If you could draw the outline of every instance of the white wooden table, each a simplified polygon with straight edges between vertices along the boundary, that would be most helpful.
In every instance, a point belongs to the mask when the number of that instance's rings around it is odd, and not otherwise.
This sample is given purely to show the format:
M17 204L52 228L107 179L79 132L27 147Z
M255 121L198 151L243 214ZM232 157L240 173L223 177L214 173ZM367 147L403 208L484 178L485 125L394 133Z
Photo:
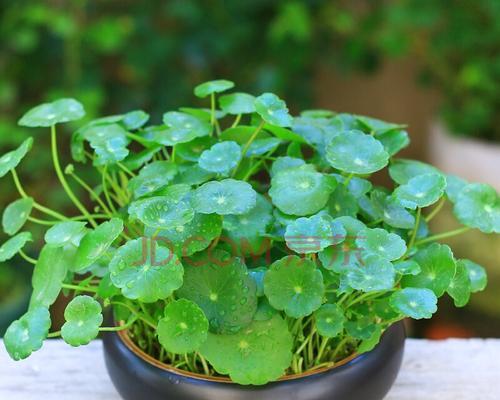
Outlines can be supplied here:
M386 400L500 400L500 339L475 339L465 340L453 339L444 341L408 340L403 367L395 385ZM43 349L33 355L30 359L17 363L10 360L1 342L0 345L0 400L119 400L120 398L109 379L106 372L101 351L101 343L97 341L88 346L75 349L70 348L57 339L45 343Z

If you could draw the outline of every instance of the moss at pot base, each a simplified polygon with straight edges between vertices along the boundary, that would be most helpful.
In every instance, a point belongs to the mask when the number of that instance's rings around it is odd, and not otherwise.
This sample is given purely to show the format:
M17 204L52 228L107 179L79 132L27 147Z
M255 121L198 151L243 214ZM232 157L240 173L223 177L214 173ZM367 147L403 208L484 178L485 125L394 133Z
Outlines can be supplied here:
M241 386L223 378L205 378L201 375L190 374L179 371L151 359L116 333L107 333L104 338L104 350L106 365L111 378L118 391L125 400L163 400L167 398L173 400L197 400L220 399L243 400L276 400L285 399L318 400L326 399L373 400L383 399L393 385L401 365L404 349L405 333L403 323L399 322L388 329L375 349L334 368L296 377L289 377L261 386Z

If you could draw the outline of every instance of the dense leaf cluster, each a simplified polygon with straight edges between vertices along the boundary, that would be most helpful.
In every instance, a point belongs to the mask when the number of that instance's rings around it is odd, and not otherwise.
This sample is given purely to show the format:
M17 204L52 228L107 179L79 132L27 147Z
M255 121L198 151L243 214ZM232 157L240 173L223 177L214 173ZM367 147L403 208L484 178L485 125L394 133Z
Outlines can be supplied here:
M45 338L59 335L72 346L87 344L101 332L125 330L144 351L177 367L196 372L227 375L240 384L264 384L288 373L330 366L347 355L372 350L387 327L404 318L430 318L437 308L437 299L447 293L459 307L466 305L471 293L482 290L486 284L485 270L470 260L456 260L450 248L435 241L473 228L500 234L500 197L490 186L471 184L417 161L398 159L395 154L410 143L404 127L367 117L310 109L293 118L282 99L273 94L220 93L233 89L234 83L221 79L196 86L194 95L209 100L210 109L188 108L166 112L160 125L146 125L150 116L141 110L97 119L74 131L71 150L76 162L92 162L99 178L91 184L82 181L72 164L63 169L58 162L56 124L82 118L84 108L75 100L65 99L35 107L20 119L22 126L50 127L55 172L80 214L68 218L28 197L15 170L32 145L32 138L0 158L0 173L11 173L22 198L7 207L1 220L5 232L14 236L0 247L2 261L19 254L34 263L33 294L28 312L11 326L4 337L7 350L14 359L23 359L40 348ZM447 200L454 204L455 215L465 227L432 236L427 224ZM66 321L61 331L49 334L50 320L48 310L62 290L76 294L64 313ZM36 261L21 250L32 235L21 231L26 223L50 225L45 235L45 244ZM392 189L372 185L370 175L387 167L395 185ZM76 197L69 182L83 186L95 206L91 209ZM103 327L102 307L113 307L117 326Z

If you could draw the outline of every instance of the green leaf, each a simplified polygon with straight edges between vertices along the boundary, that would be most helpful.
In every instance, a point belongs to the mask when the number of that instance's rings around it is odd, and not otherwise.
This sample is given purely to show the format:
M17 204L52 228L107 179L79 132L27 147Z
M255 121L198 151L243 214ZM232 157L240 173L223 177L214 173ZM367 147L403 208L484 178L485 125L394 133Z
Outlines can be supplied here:
M270 124L282 127L288 127L292 126L293 120L284 101L277 96L271 93L264 93L256 98L254 103L256 111L262 118L266 122Z
M457 260L457 265L461 264L467 269L471 286L471 291L474 293L482 291L486 288L487 282L487 275L485 269L479 265L469 260L465 259Z
M284 320L280 316L276 315L268 321L255 321L246 328L235 334L221 335L209 334L206 342L201 348L200 352L220 374L228 374L233 381L242 385L262 385L268 382L276 380L283 375L290 365L292 358L293 339Z
M391 261L401 258L406 253L406 243L398 234L390 233L384 229L378 228L371 229L367 228L358 232L358 236L356 239L356 243L363 252L367 254L374 254L384 259Z
M263 126L265 130L271 132L275 137L284 141L288 141L298 145L300 150L300 144L305 144L308 142L298 134L284 127L273 125L267 123ZM287 155L292 155L291 153Z
M460 222L465 225L471 227L476 228L485 233L500 233L500 197L492 187L486 184L469 184L463 189L457 197L453 212Z
M264 278L267 271L267 267L256 267L258 268L253 268L249 270L249 275L252 277L256 284L257 292L257 296L259 297L263 297L264 295Z
M390 305L397 311L408 317L410 317L414 319L431 318L433 314L437 311L437 298L433 291L426 288L415 288L407 287L393 293L390 298Z
M127 137L127 132L120 124L107 124L105 125L96 125L85 128L82 133L83 137L89 142L90 146L94 149L96 156L94 160L94 165L101 166L118 162L123 160L128 156L129 152L127 148L129 141Z
M229 128L223 131L220 136L220 140L227 141L233 141L243 146L246 144L255 133L257 127L255 126L238 125L238 126ZM257 134L255 139L268 138L271 136L266 132L262 130Z
M307 218L303 217L297 219L286 227L285 236L285 240L288 248L298 253L306 254L318 252L329 246L342 242L345 238L346 232L342 224L338 221L333 219L328 215L318 214Z
M52 226L45 234L45 239L46 243L55 246L62 247L70 243L77 246L85 233L86 229L86 222L70 221L63 221L65 222L60 222Z
M33 138L29 137L16 149L5 154L0 158L0 179L4 176L10 171L17 167L17 166L25 156L32 146L33 142Z
M195 185L199 185L208 181L214 178L215 174L207 171L203 169L196 164L188 165L182 164L178 166L179 172L174 180L175 184L186 184L191 186Z
M215 139L209 136L195 138L191 142L184 143L180 143L175 146L176 154L186 161L198 162L199 159L202 153L216 143Z
M99 328L103 322L102 309L101 305L91 297L85 295L81 295L74 298L67 306L64 313L65 322L61 330L61 335L65 342L75 347L86 345L98 336L99 332Z
M427 174L419 175L410 179L407 183L402 185L395 189L393 196L400 204L406 208L415 209L418 207L426 207L433 204L443 196L446 185L446 179L442 174L436 173L431 173Z
M209 320L211 331L219 333L235 333L250 323L257 308L256 284L248 272L243 260L219 249L211 249L205 252L196 254L185 262L184 284L177 292L178 296L192 301L199 305Z
M70 98L63 98L50 103L44 103L33 108L23 115L18 124L22 126L33 127L48 127L57 124L81 119L85 114L83 106L77 100Z
M415 261L411 259L408 260L400 261L399 261L393 264L395 268L396 272L402 275L417 275L421 272L421 268L419 264Z
M315 323L316 328L319 334L324 337L333 338L338 336L343 331L344 327L345 317L342 308L335 304L324 304L314 313Z
M168 129L162 131L163 133L157 137L155 141L164 145L173 146L179 143L186 143L198 137L203 137L209 135L211 131L211 127L208 122L189 114L178 112L168 112L163 115L163 121Z
M469 276L469 271L463 263L459 261L456 264L456 273L449 286L447 292L453 299L456 307L464 307L469 301L472 290L471 283Z
M427 288L432 290L438 297L442 296L448 288L452 280L455 275L456 267L452 252L449 246L436 243L434 243L426 248L418 251L413 258L421 266L421 272L416 275L409 275L403 276L401 283L403 287Z
M41 251L37 262L34 268L32 280L33 291L30 302L30 309L40 306L48 308L55 302L61 291L63 282L67 274L69 266L71 268L72 258L74 253L61 247L57 247L50 245L45 245Z
M265 234L268 227L272 221L272 206L268 200L261 194L257 194L256 205L248 213L237 215L228 215L224 217L223 226L227 231L238 233L243 238L252 236Z
M336 180L332 177L324 175L311 169L308 164L303 166L284 170L273 176L269 193L274 205L281 211L286 214L304 216L314 214L321 210L327 203L330 195L336 187Z
M104 255L111 245L118 237L122 232L124 227L122 219L114 218L109 221L103 223L93 230L87 232L81 241L75 256L73 267L73 272L78 272L83 270L91 265Z
M28 197L28 198L19 199L8 205L5 209L2 218L2 225L4 232L11 236L15 234L23 227L27 220L30 215L34 202L32 198Z
M247 157L253 157L265 154L276 149L280 145L282 141L277 138L272 137L268 138L264 138L255 140L249 147L245 155Z
M359 209L356 199L347 188L343 185L337 185L336 189L334 190L329 199L327 205L327 209L330 215L334 217L349 216L356 217Z
M151 303L167 298L183 284L183 267L176 255L172 251L153 240L145 238L128 241L117 250L109 265L111 280L115 286L121 289L123 296L133 300L138 300L145 303Z
M223 179L225 180L207 182L195 190L192 197L192 203L196 212L207 214L216 213L220 215L235 214L244 214L250 211L256 204L256 200L257 194L250 184L242 181L231 179Z
M373 350L380 341L381 337L383 333L382 328L380 325L376 325L374 331L371 336L367 339L363 340L359 346L357 352L358 354L362 354L370 351Z
M249 114L255 112L255 97L249 94L245 93L241 93L237 92L232 94L224 95L219 98L219 103L221 108L225 113L234 115L245 114Z
M130 204L128 212L131 218L137 219L143 223L146 227L166 230L187 224L194 219L194 211L189 202L184 197L172 192L167 195L147 198L135 201Z
M204 169L211 172L227 175L232 169L238 165L242 155L240 146L235 141L225 141L214 144L209 150L205 150L201 155L198 161L199 166Z
M27 232L22 232L8 240L0 246L0 262L3 262L9 260L17 254L25 245L28 241L32 241L32 237L31 233Z
M139 198L149 194L166 186L172 181L177 173L177 166L171 162L165 161L155 161L142 168L138 175L133 178L129 181L128 187L133 193L135 198Z
M122 122L127 130L135 130L141 127L146 124L150 117L147 113L141 110L134 110L136 111L131 111L127 113L123 116Z
M285 156L283 157L278 157L273 163L271 169L271 177L275 176L276 174L280 172L285 171L291 168L298 167L305 164L305 162L303 159Z
M214 80L205 82L196 86L194 90L195 97L203 98L209 96L209 95L226 91L234 87L234 82L228 81L230 80L226 80L220 79L222 80Z
M159 231L156 237L159 242L164 243L173 249L178 256L186 257L208 248L213 240L220 236L222 229L222 219L219 215L213 214L195 214L193 220L183 225L179 225L169 229ZM147 227L145 231L145 236L151 236L156 233L156 229Z
M417 176L425 174L434 173L441 173L438 169L428 164L418 161L406 159L399 159L392 161L389 167L389 174L394 181L400 185L404 185L411 179Z
M333 137L327 146L326 153L326 158L332 167L344 172L360 174L367 174L375 172L383 168L387 165L389 156L380 142L371 136L356 130L343 132Z
M164 316L158 323L157 333L159 342L167 351L178 354L190 353L197 350L207 340L209 323L201 308L195 303L185 299L181 299L170 303L166 306Z
M379 134L375 134L375 138L381 142L389 156L393 156L401 150L409 145L410 142L408 134L405 130L397 129L392 129Z
M376 331L377 330L377 326L371 318L367 317L363 317L355 320L347 321L344 325L348 335L356 339L363 340L369 340Z
M5 333L3 340L7 351L12 359L17 361L28 358L34 352L38 350L42 347L44 341L47 337L51 325L50 314L47 308L41 307L37 307L32 309L25 314L18 320L14 321L9 327Z
M468 182L461 178L453 175L447 175L446 178L447 185L446 186L446 194L452 203L456 203L458 199L458 195L462 192L462 190L466 188L468 184Z
M348 285L355 289L366 292L389 290L395 285L395 271L393 265L387 260L377 255L369 255L363 258L363 264L348 269L347 273Z
M297 256L287 256L273 263L270 267L264 279L264 292L270 303L273 307L279 310L284 310L287 315L294 318L299 318L309 315L321 306L325 288L324 287L322 274L312 261L306 259L302 259Z

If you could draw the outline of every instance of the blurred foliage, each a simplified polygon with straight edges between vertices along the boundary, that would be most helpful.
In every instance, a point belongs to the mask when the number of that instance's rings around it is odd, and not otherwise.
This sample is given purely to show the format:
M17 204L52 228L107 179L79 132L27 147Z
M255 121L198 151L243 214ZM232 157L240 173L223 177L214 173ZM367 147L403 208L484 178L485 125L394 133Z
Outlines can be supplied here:
M423 65L422 78L426 83L437 88L443 97L442 115L450 128L456 133L491 140L500 141L500 52L500 0L401 0L388 3L384 25L380 30L380 46L390 55L404 54L411 51Z

